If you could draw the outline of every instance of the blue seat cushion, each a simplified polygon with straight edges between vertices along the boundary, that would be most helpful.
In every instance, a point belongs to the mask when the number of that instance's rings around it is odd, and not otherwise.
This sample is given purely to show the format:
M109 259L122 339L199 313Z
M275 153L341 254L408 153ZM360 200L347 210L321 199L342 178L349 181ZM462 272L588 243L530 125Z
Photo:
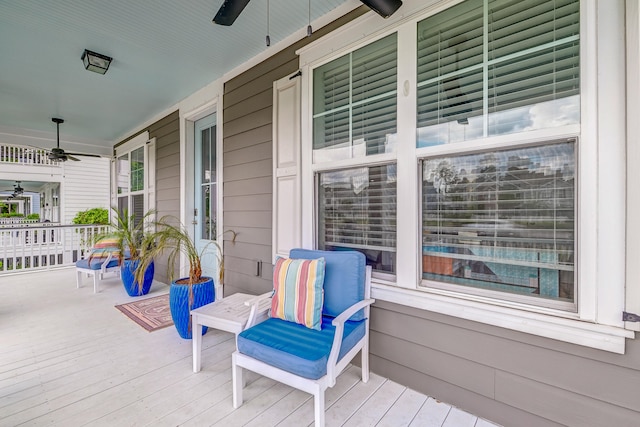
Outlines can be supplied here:
M336 317L349 307L364 299L366 268L366 257L362 253L355 251L332 251L297 249L291 249L289 258L309 259L325 258L324 295L323 315ZM365 318L364 310L360 310L349 320L361 320Z
M327 316L323 316L321 330L310 329L302 325L276 318L271 318L248 329L239 334L237 344L239 352L247 355L283 370L308 379L318 379L327 374L327 363L335 332L335 328L331 323L333 319ZM365 336L366 320L359 321L346 321L341 349L338 357L338 361Z
M93 258L89 264L89 258L85 258L77 261L76 263L76 267L79 268L94 270L100 270L102 267L102 265L106 259L104 258ZM112 258L107 265L106 268L116 267L118 264L118 258Z

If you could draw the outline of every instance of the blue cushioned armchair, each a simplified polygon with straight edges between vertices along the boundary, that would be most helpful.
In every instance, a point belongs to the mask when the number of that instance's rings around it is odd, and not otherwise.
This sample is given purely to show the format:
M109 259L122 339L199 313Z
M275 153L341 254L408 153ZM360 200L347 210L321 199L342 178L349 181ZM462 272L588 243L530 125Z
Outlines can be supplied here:
M120 258L119 249L114 246L107 246L103 247L94 247L85 258L81 259L76 262L76 273L77 288L80 288L82 281L82 275L93 276L94 293L98 293L99 289L99 283L104 277L105 273L111 273L120 274Z
M259 324L252 325L252 315L245 330L239 334L237 341L237 351L232 354L233 378L233 404L236 409L243 403L243 368L250 370L314 395L315 409L315 423L317 427L324 425L325 412L324 393L327 388L334 386L338 375L347 367L353 358L361 351L362 379L366 383L369 378L369 306L375 301L370 298L371 267L366 266L365 255L355 251L328 251L292 249L289 258L304 259L313 259L324 257L326 261L324 284L324 304L322 310L322 328L318 331L299 324L272 317Z

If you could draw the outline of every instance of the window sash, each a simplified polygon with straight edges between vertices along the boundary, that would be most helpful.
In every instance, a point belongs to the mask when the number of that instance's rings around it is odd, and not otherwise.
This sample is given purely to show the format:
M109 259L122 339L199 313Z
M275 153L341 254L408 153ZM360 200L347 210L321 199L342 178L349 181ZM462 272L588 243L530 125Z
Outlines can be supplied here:
M500 0L469 0L423 20L418 23L417 107L418 147L469 140L483 137L579 123L579 89L580 81L579 64L579 1L567 0L530 2L524 9L520 2ZM535 104L540 111L530 111Z
M145 145L138 147L118 156L116 163L117 199L118 212L123 216L126 211L129 216L134 216L134 226L144 217L146 200L145 163L147 162L145 150Z
M367 262L376 272L395 274L396 258L396 199L397 195L396 180L396 164L378 166L363 167L334 171L319 172L316 177L318 204L318 245L319 249L334 250L354 249L364 253L367 257Z
M130 152L130 191L133 192L140 191L144 189L144 173L145 171L144 146L136 149Z
M488 152L424 159L422 163L423 176L422 197L422 276L427 286L436 286L433 281L448 283L444 287L477 294L479 290L501 291L496 297L504 299L527 298L529 303L546 305L548 301L559 302L558 308L575 310L575 172L575 141Z
M394 151L396 147L390 142L397 131L397 34L390 35L314 69L313 74L313 162L318 163L360 157Z

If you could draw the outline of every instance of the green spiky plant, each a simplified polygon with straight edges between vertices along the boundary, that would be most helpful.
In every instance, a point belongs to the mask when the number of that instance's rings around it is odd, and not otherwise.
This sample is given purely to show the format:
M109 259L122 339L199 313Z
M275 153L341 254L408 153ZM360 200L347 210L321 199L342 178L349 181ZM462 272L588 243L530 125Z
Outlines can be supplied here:
M136 274L136 280L149 263L163 253L168 253L168 269L167 273L171 282L174 278L175 266L181 254L186 257L189 267L188 277L185 284L189 287L189 295L191 301L193 285L206 281L202 275L202 264L201 259L204 252L209 245L214 245L217 249L216 254L218 262L219 283L223 283L224 271L224 264L221 246L215 241L211 241L200 251L186 228L174 216L165 216L155 222L156 231L146 237L145 246L150 248L141 259L140 268ZM237 233L232 230L227 230L222 234L231 233L232 237L231 242L235 243Z
M153 209L148 211L140 218L136 218L135 214L129 215L127 208L120 212L117 208L112 207L113 214L112 221L107 231L93 236L92 243L95 244L107 240L113 240L118 250L121 255L118 260L118 264L122 267L125 257L131 262L130 267L136 265L143 257L144 253L150 249L147 237L149 228L155 213ZM143 290L144 280L140 279L136 276L138 293L142 294ZM144 278L144 274L148 265L148 263L142 271L141 277ZM123 282L126 288L130 285L125 282L123 277ZM89 259L91 263L92 254Z
M147 245L148 228L155 211L151 210L147 211L143 216L136 221L135 214L129 215L128 210L124 209L121 213L117 208L111 207L114 213L110 229L93 237L93 243L98 243L104 240L111 239L117 241L117 246L121 254L128 254L128 258L134 261L140 260L146 250L150 249ZM120 263L122 263L124 257L120 257Z

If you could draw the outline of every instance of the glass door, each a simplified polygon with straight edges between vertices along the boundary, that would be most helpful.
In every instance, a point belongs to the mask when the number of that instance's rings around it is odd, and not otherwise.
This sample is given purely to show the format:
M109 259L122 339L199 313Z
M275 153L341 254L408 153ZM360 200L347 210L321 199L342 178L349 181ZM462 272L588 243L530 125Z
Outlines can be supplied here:
M215 113L195 122L195 187L195 219L194 223L195 229L195 241L197 249L202 253L202 263L203 275L214 278L214 282L218 285L218 273L217 250L216 245L212 243L217 240L218 233L217 224L217 170L216 163L217 159L216 152L216 115Z

